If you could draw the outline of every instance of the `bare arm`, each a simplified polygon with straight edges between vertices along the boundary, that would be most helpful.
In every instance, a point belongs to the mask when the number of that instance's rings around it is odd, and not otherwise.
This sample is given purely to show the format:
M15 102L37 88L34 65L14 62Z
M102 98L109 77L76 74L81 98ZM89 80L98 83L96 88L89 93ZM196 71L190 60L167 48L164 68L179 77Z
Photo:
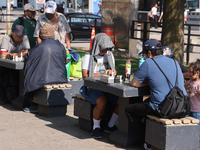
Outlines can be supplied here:
M161 17L160 15L158 22L160 22L160 20L161 20L163 15L161 13Z
M184 72L186 73L183 73L184 78L185 78L189 79L190 77L190 73L188 72Z
M149 85L148 84L148 83L149 82L145 81L142 83L140 83L134 76L131 82L131 86L136 87L141 87Z
M107 73L109 75L110 73L111 75L113 71L113 74L115 77L116 73L114 70L107 70L102 73L97 73L93 74L93 77L101 77L99 76L103 75ZM89 77L89 70L83 69L82 68L82 72L83 80L88 77Z
M36 38L37 44L39 44L43 41L38 37Z
M72 49L71 48L70 38L68 33L66 33L65 38L65 39L67 46L68 49Z

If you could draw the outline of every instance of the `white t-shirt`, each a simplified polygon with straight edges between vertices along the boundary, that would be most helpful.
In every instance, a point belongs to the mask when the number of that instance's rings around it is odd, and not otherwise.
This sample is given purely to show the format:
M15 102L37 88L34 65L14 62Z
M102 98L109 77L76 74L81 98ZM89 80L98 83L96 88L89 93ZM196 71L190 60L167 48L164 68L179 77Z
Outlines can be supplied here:
M98 54L97 59L97 63L94 70L94 74L97 73L102 73L108 69L110 69L110 67L108 63L107 56L107 54L103 55L105 56L99 56ZM90 59L91 55L87 54L82 58L82 69L89 70L90 68Z
M153 15L157 15L157 8L155 7L154 6L151 10L152 13L153 11Z

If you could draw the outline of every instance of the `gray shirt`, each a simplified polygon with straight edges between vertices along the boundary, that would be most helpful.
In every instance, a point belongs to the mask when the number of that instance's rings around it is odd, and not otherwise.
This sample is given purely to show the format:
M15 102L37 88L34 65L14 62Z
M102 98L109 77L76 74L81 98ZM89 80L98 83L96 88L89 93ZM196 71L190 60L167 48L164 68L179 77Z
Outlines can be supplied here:
M15 44L13 38L11 37L11 33L10 35L5 35L3 38L2 42L1 49L5 49L8 51L6 52L13 53L17 53L23 50L31 49L30 48L30 46L29 41L27 35L24 35L22 41L17 44Z
M70 33L71 31L71 29L67 21L65 16L63 14L59 13L57 13L58 17L58 23L59 31L57 30L56 29L51 22L46 16L45 13L43 15L39 16L37 22L34 34L33 36L35 37L39 37L39 34L41 27L47 23L51 24L53 26L54 30L54 39L57 40L66 47L65 38L66 33Z

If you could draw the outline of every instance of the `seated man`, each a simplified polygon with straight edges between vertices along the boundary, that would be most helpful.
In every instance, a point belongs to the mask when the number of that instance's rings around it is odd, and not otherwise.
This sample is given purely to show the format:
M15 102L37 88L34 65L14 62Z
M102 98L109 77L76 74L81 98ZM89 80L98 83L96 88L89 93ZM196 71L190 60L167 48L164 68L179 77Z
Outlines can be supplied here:
M3 38L2 42L1 49L6 49L6 55L11 54L9 55L16 56L21 56L22 53L23 57L28 51L30 48L28 37L26 36L24 31L24 27L20 25L15 25L12 32L10 35L5 35ZM11 70L7 68L3 67L0 67L0 103L7 103L7 101L11 103L12 99L16 97L17 95L11 98L7 92L9 92L7 85L5 85L5 77L6 79L8 75L13 78L15 79L15 83L18 84L18 79L17 81L18 76L18 72L15 70ZM17 87L16 84L15 86ZM12 91L14 91L13 89Z
M19 25L15 25L11 34L10 35L6 35L3 37L2 46L1 44L1 49L5 49L7 50L7 54L9 54L13 56L21 56L21 52L23 56L27 53L30 48L29 40L28 39L27 35L25 35L24 28L23 26Z
M99 33L94 37L91 51L85 54L85 55L82 59L82 72L83 80L88 77L99 77L102 75L107 73L110 74L114 73L114 75L116 75L115 66L115 61L112 52L113 48L114 50L114 45L109 37L104 33ZM87 100L91 103L95 105L93 112L93 127L92 134L94 138L99 139L97 138L102 138L100 128L100 122L104 113L105 108L107 101L109 101L114 105L116 106L107 127L105 128L105 132L110 133L118 128L114 125L118 119L118 107L117 103L118 97L111 94L94 89L90 89L87 87L83 86L80 90L80 94Z
M30 95L36 90L46 85L57 84L67 83L67 73L65 65L66 57L66 52L65 48L59 41L55 40L54 39L54 30L52 26L50 24L46 23L41 29L39 35L42 40L42 42L30 50L28 54L28 60L27 58L24 74L25 78L24 79L23 96L24 95L31 97ZM24 111L27 112L37 112L37 108L33 105L29 108L25 108Z
M168 94L172 88L170 84L168 82L163 74L151 58L153 58L157 63L166 75L174 87L177 79L178 81L178 87L183 91L184 95L187 95L186 91L184 87L184 80L182 72L180 67L177 62L170 58L163 55L163 49L161 43L154 39L149 39L151 40L146 41L144 45L143 52L145 55L147 59L145 61L134 75L134 78L132 79L131 86L136 87L140 87L144 86L149 85L152 93L150 97L143 102L139 103L132 104L126 107L125 112L129 120L132 124L133 129L135 132L135 136L141 141L139 142L144 142L145 136L145 119L147 115L157 115L157 112L155 110L154 103L155 101L155 106L159 108L160 108L162 102ZM146 149L150 146L145 143L144 145ZM176 74L178 70L178 78L176 78ZM176 71L176 67L175 62L177 65L177 69ZM154 102L153 101L154 98Z

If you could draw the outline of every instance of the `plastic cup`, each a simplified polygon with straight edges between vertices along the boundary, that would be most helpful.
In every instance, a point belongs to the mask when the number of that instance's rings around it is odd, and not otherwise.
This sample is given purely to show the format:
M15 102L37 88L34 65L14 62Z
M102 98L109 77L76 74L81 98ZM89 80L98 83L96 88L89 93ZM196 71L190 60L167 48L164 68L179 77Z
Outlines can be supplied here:
M6 52L7 54L6 49L1 49L1 57L2 59L6 59Z

